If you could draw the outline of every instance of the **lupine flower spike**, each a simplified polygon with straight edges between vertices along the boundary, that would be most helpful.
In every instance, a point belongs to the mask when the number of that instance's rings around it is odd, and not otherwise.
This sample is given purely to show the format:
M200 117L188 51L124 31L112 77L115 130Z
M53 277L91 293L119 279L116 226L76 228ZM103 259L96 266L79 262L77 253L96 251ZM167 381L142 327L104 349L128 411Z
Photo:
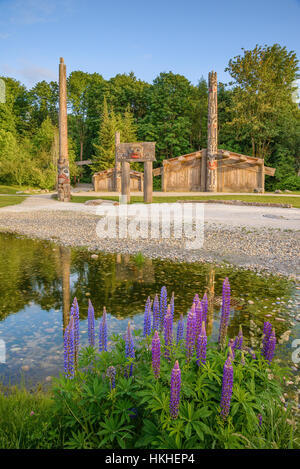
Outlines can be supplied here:
M159 378L160 370L161 349L160 344L160 339L157 331L156 330L152 340L152 367L155 378L157 379Z
M130 358L134 359L135 358L135 354L134 345L133 339L131 331L130 322L128 322L128 326L125 338L125 352L126 358ZM134 363L131 363L126 374L128 377L128 372L129 370L129 377L132 376L133 364Z
M221 318L220 322L219 339L219 343L223 349L225 344L228 326L230 313L230 286L228 278L226 277L223 283L222 300Z
M178 416L180 399L181 381L181 372L179 366L178 361L176 361L173 369L171 374L170 393L170 414L172 419L176 419Z
M152 327L153 331L159 330L160 322L160 312L158 295L155 295L155 297L153 305L153 325Z
M230 356L229 355L225 363L223 371L222 394L220 406L221 406L221 414L223 418L227 417L229 413L232 394L233 382L233 368L231 360L232 360Z
M113 366L109 366L107 370L106 375L110 380L110 390L114 389L115 387L115 382L116 368Z
M71 316L75 317L74 318L74 346L75 362L75 366L77 366L78 357L79 351L80 340L79 329L79 309L78 302L76 297L75 296L71 307L70 317Z
M177 334L176 341L177 345L183 338L184 334L184 321L182 313L181 315L177 325Z
M199 300L196 304L195 308L196 326L196 338L200 334L202 325L203 317L203 311L202 302L200 301Z
M173 338L173 317L171 313L171 307L169 304L168 308L167 313L165 317L164 324L164 330L165 350L165 356L169 361L170 359L170 350L172 346Z
M205 323L203 320L202 324L201 331L198 337L197 342L197 362L198 366L200 366L206 363L206 357L207 339L205 327Z
M104 306L103 310L103 314L102 319L100 323L99 330L99 352L106 351L107 351L107 316L106 309Z
M274 355L276 343L275 329L273 328L266 348L266 352L265 357L268 362L271 363L272 360Z
M263 331L262 350L262 354L266 359L266 354L269 340L272 332L272 325L270 322L266 321L264 323Z
M143 330L144 337L149 336L151 333L151 301L149 296L146 302L144 316L144 332Z
M239 351L240 350L242 349L243 341L243 336L242 327L240 324L239 331L237 338L237 342L236 347Z
M194 308L192 307L188 314L187 320L186 335L186 350L187 360L189 361L193 354L194 345L195 339L195 317Z
M64 337L64 365L65 377L68 379L73 379L75 374L75 358L74 335L74 316L71 316L70 321L65 330Z
M167 290L165 286L164 285L161 289L160 302L160 330L163 330L164 324L164 319L167 312Z
M90 347L95 345L95 322L94 309L91 300L88 300L88 337Z

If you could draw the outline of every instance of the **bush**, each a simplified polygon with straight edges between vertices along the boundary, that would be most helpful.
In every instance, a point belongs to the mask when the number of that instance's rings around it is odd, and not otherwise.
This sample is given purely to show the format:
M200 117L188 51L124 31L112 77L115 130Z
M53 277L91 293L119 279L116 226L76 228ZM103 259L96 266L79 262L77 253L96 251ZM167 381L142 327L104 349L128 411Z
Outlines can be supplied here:
M300 177L295 174L293 175L292 175L283 180L279 185L279 189L284 190L296 191L300 191Z
M220 351L215 344L209 344L206 364L198 367L195 355L188 363L183 340L172 348L170 361L162 357L159 379L155 379L151 365L150 337L142 338L139 332L135 334L135 360L125 358L125 343L123 338L114 336L112 351L97 353L94 347L89 347L81 351L78 369L73 380L62 377L57 381L54 390L55 418L64 430L64 445L68 448L103 448L110 449L149 448L153 449L248 448L289 448L298 444L293 435L293 427L286 422L290 414L289 409L284 409L280 399L282 392L280 381L283 371L276 365L267 363L259 352L255 360L249 354L245 358L245 364L241 363L242 354L240 350L236 350L234 362L234 382L230 413L227 419L220 416L220 406L223 369L228 350ZM181 372L181 391L179 413L176 419L171 418L169 409L170 397L170 378L175 359L179 361ZM113 389L109 370L112 365L116 369L115 386ZM133 375L127 378L128 370L133 362ZM259 413L262 417L262 424L259 426Z

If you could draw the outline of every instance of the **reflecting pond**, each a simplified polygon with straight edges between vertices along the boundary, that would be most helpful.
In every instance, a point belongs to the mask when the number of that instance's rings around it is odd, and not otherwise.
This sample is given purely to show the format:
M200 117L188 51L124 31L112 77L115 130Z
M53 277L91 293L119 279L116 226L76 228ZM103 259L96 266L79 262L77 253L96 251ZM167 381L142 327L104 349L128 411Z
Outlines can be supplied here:
M267 319L274 324L280 342L276 357L289 364L293 350L291 346L293 338L300 338L299 305L299 287L281 277L266 277L247 271L209 264L175 263L171 261L146 259L141 256L98 253L98 257L86 250L60 246L49 242L32 240L8 234L0 234L0 361L4 362L4 347L6 352L5 363L0 363L0 377L4 383L18 383L22 378L28 387L38 382L50 382L50 376L58 375L63 369L63 329L68 321L70 307L73 297L77 297L80 309L81 344L87 344L87 313L88 299L92 299L98 324L104 305L108 313L108 334L124 332L129 319L135 328L142 327L144 306L148 296L153 297L165 284L169 296L175 291L175 318L188 310L196 293L202 296L206 290L210 297L209 332L215 341L218 333L222 283L225 276L229 277L233 297L229 333L230 337L236 335L241 323L248 345L255 347L260 337L263 321Z

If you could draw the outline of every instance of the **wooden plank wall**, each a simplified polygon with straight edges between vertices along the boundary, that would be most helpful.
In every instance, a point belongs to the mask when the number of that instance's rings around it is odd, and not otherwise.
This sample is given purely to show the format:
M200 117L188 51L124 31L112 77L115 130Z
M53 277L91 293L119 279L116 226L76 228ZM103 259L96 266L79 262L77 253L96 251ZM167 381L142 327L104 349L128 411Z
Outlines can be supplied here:
M217 192L252 192L255 188L259 187L259 167L255 165L245 162L240 162L242 163L225 160L218 162Z

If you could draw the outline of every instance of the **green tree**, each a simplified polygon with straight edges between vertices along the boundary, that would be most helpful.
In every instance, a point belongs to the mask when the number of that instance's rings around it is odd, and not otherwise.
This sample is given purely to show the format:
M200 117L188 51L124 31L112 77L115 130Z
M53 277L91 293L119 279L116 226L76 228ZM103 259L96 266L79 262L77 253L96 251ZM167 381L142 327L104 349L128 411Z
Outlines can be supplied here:
M271 146L281 133L283 120L291 120L296 106L292 99L292 94L294 90L293 83L296 77L298 69L298 62L295 52L288 52L286 48L274 43L274 46L257 46L252 50L243 50L243 54L231 59L226 69L234 80L234 87L232 95L232 119L227 125L232 127L232 132L236 135L236 139L242 142L244 147L251 148L252 155L265 158L271 154Z
M156 146L158 161L162 161L165 158L169 158L190 152L192 148L190 140L192 125L190 113L190 103L193 93L193 88L189 81L183 76L170 73L162 73L154 80L153 85L146 94L147 104L149 111L139 125L139 138L142 140L154 140L158 143Z
M94 171L104 170L110 168L114 166L115 154L115 133L117 130L117 120L115 114L112 109L109 113L106 97L104 99L102 117L100 127L97 138L93 145L94 147L93 165L91 166Z
M48 118L50 118L52 123L58 127L58 98L59 92L58 87L58 83L53 81L49 83L45 81L41 81L36 84L29 92L30 107L31 125L34 128L38 128Z

